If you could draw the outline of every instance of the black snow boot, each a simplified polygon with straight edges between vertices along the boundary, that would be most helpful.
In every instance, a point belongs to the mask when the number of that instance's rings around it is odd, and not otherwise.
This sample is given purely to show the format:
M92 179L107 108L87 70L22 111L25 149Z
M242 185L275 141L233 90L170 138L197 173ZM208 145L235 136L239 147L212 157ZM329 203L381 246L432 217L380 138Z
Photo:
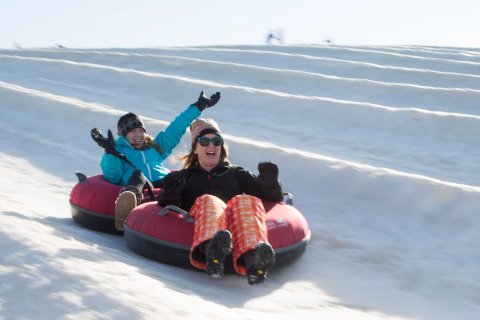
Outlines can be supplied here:
M132 210L141 203L142 199L142 194L135 187L127 186L121 190L121 192L115 203L115 228L120 231L124 231L124 222L127 217Z
M268 271L273 265L275 261L275 254L273 249L270 244L263 242L258 244L255 248L247 252L243 256L247 270L247 274L248 284L253 285L263 283L267 275Z
M139 205L143 199L143 189L149 185L149 182L142 172L140 170L137 170L133 171L127 182L125 187L123 188L121 192L128 191L132 192L136 195L137 205Z
M115 228L120 231L124 231L124 222L127 217L132 210L141 203L143 196L142 191L147 181L147 180L141 171L135 170L130 176L126 186L122 189L120 194L116 200L115 205Z
M223 264L225 257L231 253L232 241L232 237L230 232L226 230L219 230L214 236L205 246L206 264L207 264L206 269L207 274L211 275L211 277L216 278L223 276L224 272L224 266Z

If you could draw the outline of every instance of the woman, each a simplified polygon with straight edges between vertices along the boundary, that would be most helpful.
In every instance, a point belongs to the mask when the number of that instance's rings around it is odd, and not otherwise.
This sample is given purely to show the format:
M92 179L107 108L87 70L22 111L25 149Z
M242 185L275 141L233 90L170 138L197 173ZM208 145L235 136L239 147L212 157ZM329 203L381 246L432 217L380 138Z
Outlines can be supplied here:
M219 127L213 119L197 119L190 127L192 138L192 150L185 158L184 169L170 173L164 179L164 187L159 197L159 206L177 205L195 218L194 237L189 259L193 266L204 270L213 277L223 276L223 263L226 256L232 252L234 267L237 272L248 276L248 283L252 285L262 283L274 262L274 251L268 242L265 213L262 201L282 201L283 195L278 178L278 167L272 163L259 163L259 177L240 167L231 165L227 159L227 151Z
M145 186L160 187L164 176L171 172L162 165L165 159L169 156L180 141L187 128L201 113L206 108L214 106L220 100L220 93L218 92L207 98L202 90L197 101L192 104L172 121L166 129L158 133L154 138L147 135L143 121L135 113L128 113L119 118L117 125L119 138L115 141L112 133L108 129L108 138L104 138L97 128L92 129L91 135L98 145L105 149L105 153L102 157L100 165L105 179L114 184L123 186L122 190L115 203L115 227L119 230L123 230L124 221L133 208L142 202L142 191Z

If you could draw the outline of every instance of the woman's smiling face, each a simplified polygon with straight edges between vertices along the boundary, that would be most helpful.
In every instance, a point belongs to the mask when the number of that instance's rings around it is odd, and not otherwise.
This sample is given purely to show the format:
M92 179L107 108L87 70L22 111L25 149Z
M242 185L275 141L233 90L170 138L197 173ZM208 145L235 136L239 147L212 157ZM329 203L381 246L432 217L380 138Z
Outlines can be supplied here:
M125 136L127 140L133 147L137 149L141 149L144 145L145 139L145 130L142 128L136 128L128 132L126 136Z
M221 149L223 144L223 141L220 136L215 134L211 133L210 134L206 134L198 138L196 142L195 151L198 157L198 161L201 167L208 171L212 169L217 166L220 160L221 153ZM207 145L203 146L199 141L204 137L208 139L205 139L205 142L209 140ZM214 142L215 140L222 141L222 143L217 142L217 143ZM214 144L219 144L217 146Z

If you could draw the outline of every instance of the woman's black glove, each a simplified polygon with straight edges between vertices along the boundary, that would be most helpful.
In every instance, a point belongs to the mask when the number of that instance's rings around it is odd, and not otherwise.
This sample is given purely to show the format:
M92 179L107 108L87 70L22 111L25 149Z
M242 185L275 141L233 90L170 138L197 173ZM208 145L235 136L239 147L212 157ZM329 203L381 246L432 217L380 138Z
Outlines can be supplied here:
M115 148L115 141L112 133L110 129L108 131L108 138L106 138L102 135L101 131L97 128L93 128L91 131L91 136L94 141L102 148L106 151L104 152L117 156L121 155L120 154Z
M174 171L166 175L163 179L163 189L159 195L158 202L159 206L165 207L167 205L178 205L181 199L181 195L184 188L186 184L186 179L182 176L181 171Z
M208 98L205 94L203 90L202 90L198 99L195 103L191 104L197 107L201 112L205 109L214 106L220 99L220 92L217 92Z
M257 178L257 182L261 189L263 193L263 200L274 202L279 202L283 200L283 193L281 185L278 179L278 174L279 172L278 167L275 163L269 162L262 162L258 164L259 175Z

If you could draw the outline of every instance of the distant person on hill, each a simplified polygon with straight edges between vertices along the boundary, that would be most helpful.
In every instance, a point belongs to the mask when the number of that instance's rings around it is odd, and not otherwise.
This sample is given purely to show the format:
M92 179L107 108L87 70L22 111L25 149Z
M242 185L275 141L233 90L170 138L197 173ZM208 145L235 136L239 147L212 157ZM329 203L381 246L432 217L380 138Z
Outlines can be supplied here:
M273 33L269 32L271 33L268 33L266 42L268 43L266 44L271 44L273 39L275 39L275 35L274 37Z
M145 125L138 115L132 113L128 113L120 117L117 124L118 133L119 137L115 140L111 131L108 129L108 138L104 137L98 128L91 129L91 135L94 141L105 150L100 163L104 178L114 184L123 186L120 194L115 203L115 228L123 231L123 224L130 211L142 201L142 190L147 186L158 187L162 186L162 180L170 171L162 165L165 160L179 143L187 128L201 113L205 109L213 106L220 100L220 92L216 92L210 98L206 97L202 91L197 101L192 104L172 121L165 130L160 132L154 137L146 134Z
M263 162L258 165L260 175L256 176L243 168L229 163L227 150L217 123L211 119L197 119L190 127L192 139L192 147L190 153L184 157L184 169L167 174L164 179L164 185L158 201L160 206L175 205L188 212L195 220L193 245L190 250L190 261L193 266L204 270L213 277L223 276L225 257L232 253L234 269L240 274L247 275L248 283L252 285L264 282L268 271L274 263L275 255L267 237L266 215L262 200L275 202L283 200L283 193L278 178L278 167L272 162Z
M283 30L280 28L279 28L275 31L270 30L268 34L267 33L266 43L269 44L273 44L275 40L278 44L281 44L283 42L282 39Z
M269 32L271 33L268 33L267 38L267 44L272 44L274 40L280 41L280 39L279 38L275 36L273 32Z

